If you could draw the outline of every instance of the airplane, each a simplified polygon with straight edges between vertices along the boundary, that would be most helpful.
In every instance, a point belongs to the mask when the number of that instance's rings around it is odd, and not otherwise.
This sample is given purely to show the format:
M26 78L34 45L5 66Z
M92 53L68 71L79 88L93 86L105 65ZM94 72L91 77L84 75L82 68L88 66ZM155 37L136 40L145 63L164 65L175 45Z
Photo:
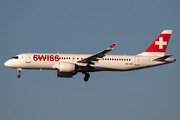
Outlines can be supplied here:
M15 56L5 62L4 65L11 68L16 68L19 73L17 77L20 78L22 74L20 74L22 69L30 69L51 70L57 70L57 77L68 77L66 78L72 77L78 73L78 72L82 72L85 75L84 80L86 82L88 81L90 76L89 72L108 71L126 71L135 70L152 67L171 63L175 62L177 60L174 58L170 58L173 54L169 54L165 55L166 48L167 48L172 31L173 30L164 30L154 41L145 51L139 54L135 55L106 55L106 53L110 52L115 47L116 43L113 43L111 46L104 50L95 54L63 54L55 53L57 54L45 53L27 53L15 55Z

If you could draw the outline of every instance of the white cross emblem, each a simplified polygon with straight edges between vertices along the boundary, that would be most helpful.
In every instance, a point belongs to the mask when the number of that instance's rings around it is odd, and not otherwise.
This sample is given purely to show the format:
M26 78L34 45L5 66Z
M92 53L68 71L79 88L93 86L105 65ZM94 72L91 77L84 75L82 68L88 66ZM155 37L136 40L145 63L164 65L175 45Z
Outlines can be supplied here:
M159 49L163 49L163 45L167 45L167 42L165 41L163 41L163 37L159 37L159 41L155 41L155 45L159 45Z

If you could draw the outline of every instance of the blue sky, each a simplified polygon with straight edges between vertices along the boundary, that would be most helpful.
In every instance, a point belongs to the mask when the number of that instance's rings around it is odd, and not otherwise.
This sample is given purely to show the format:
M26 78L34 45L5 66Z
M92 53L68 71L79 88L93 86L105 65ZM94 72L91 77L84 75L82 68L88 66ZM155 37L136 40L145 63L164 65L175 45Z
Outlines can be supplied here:
M74 1L68 0L33 0L29 1L15 0L17 1L10 0L8 1L0 1L0 53L1 57L0 62L0 119L5 120L48 120L50 119L57 120L61 119L66 120L102 120L115 120L119 119L126 120L139 120L143 119L150 120L159 120L180 119L180 94L179 96L180 86L179 62L180 57L179 53L180 49L180 39L179 35L180 31L180 27L179 23L180 19L179 12L180 1L176 0L156 0L148 1L138 0L134 1L104 0L93 0L89 1L83 0L78 0ZM143 52L155 39L164 29L172 29L173 31L166 54L172 54L177 59L176 63L141 70L126 72L105 72L91 73L91 79L86 83L82 80L84 76L81 72L72 78L60 78L56 77L56 71L23 70L21 79L17 79L18 70L4 67L4 62L16 54L32 52L53 53L72 53L93 54L105 49L114 42L117 42L116 48L108 54L126 54L131 55Z

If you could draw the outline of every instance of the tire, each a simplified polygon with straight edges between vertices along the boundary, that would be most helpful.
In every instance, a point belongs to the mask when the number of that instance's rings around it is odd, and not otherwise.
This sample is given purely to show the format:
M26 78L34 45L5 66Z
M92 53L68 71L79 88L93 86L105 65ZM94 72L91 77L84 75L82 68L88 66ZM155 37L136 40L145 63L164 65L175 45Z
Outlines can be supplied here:
M20 75L16 76L19 78L22 76Z

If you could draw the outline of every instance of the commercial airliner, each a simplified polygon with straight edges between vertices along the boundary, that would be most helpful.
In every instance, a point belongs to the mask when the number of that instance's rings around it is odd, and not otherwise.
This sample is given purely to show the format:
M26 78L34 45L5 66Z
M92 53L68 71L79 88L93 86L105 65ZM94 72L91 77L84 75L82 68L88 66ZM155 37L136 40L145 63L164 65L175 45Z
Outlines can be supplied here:
M157 66L175 62L177 60L174 58L170 58L173 54L169 54L165 55L166 48L167 48L172 31L173 30L164 30L147 49L143 52L139 54L135 55L106 55L106 53L110 52L115 47L116 43L113 43L111 46L104 50L98 53L94 54L63 54L55 53L57 54L45 53L26 53L17 55L13 57L4 63L5 66L12 68L16 68L19 73L17 77L19 78L21 77L20 73L22 69L26 69L55 70L57 71L57 76L60 77L73 77L74 74L75 76L78 72L82 72L85 76L83 80L87 82L90 76L89 72L106 71L127 71L140 69Z

